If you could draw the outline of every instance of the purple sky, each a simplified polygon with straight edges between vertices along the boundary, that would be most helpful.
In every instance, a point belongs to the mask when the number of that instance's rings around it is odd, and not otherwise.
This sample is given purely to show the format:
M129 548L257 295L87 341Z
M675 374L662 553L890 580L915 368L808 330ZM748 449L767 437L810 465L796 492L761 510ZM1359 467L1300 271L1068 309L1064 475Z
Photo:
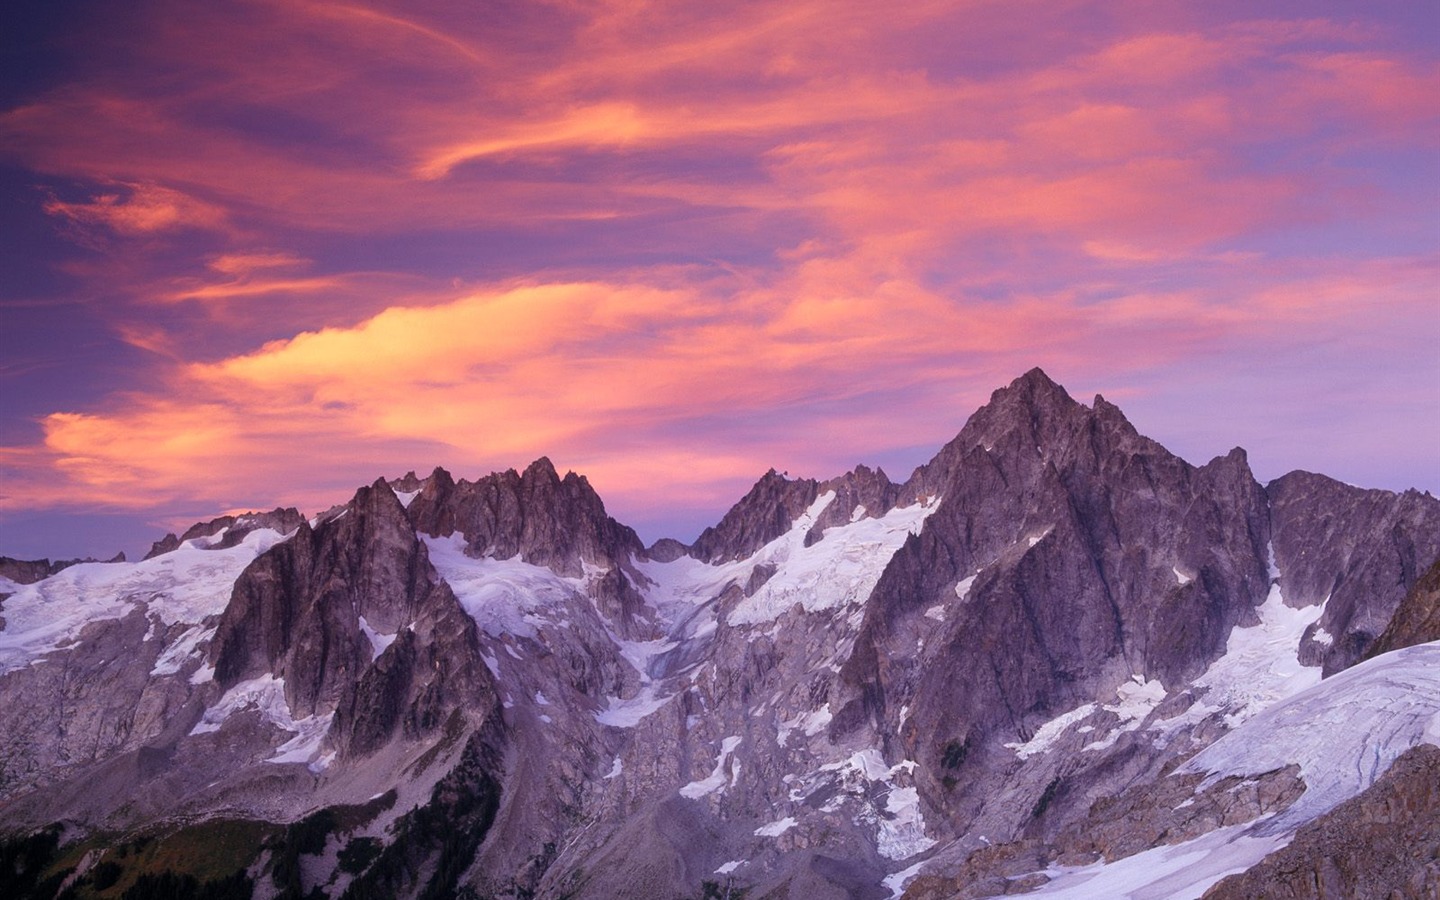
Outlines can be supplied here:
M864 461L903 478L953 434L993 389L1038 364L1082 401L1101 391L1145 432L1197 464L1241 444L1262 481L1301 467L1371 487L1440 489L1440 19L1427 4L1114 2L776 3L47 3L19 0L0 12L0 335L0 555L59 557L141 549L162 532L225 512L285 504L321 510L378 476L444 465L461 478L524 465L540 454L591 477L611 512L645 536L692 539L769 467L824 478Z

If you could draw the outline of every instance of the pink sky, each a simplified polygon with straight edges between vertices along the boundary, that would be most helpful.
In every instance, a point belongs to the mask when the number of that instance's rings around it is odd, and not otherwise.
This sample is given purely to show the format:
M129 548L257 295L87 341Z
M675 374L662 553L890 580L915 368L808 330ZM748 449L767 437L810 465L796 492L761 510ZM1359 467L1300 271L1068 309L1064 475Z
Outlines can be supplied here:
M546 456L591 478L613 513L647 537L693 538L769 467L816 477L879 462L898 480L931 455L998 386L1038 364L1084 401L1102 391L1144 431L1197 464L1242 444L1262 480L1302 467L1372 487L1440 489L1440 193L1440 34L1423 4L1066 2L824 3L334 3L306 2L79 4L63 13L27 0L14 9L0 123L0 183L7 196L0 428L0 554L61 556L133 548L200 517L281 504L323 509L375 477L442 465L467 478Z

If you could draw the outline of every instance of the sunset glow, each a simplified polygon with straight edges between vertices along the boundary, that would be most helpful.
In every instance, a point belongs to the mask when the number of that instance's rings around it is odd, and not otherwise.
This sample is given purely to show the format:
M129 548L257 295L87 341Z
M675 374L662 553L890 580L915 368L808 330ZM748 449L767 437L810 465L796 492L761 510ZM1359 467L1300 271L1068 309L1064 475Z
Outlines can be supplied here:
M899 481L949 439L992 390L1038 364L1085 402L1100 390L1148 434L1198 464L1241 443L1261 480L1304 467L1369 487L1440 489L1440 25L1424 3L865 3L315 2L39 4L10 9L0 116L0 181L5 191L0 457L0 555L108 554L229 510L297 505L309 513L343 500L361 483L440 465L469 478L545 456L590 478L614 515L653 538L692 539L769 467L819 478L878 463Z

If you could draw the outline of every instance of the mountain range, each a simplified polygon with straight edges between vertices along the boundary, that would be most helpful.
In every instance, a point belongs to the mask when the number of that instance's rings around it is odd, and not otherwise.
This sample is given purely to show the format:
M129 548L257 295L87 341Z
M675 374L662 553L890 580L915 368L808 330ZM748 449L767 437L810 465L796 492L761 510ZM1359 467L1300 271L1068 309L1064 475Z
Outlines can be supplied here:
M1303 471L1259 484L1240 448L1197 468L1143 436L1102 396L1084 405L1036 368L993 394L949 443L901 484L865 465L823 482L769 473L689 546L667 538L650 546L612 517L584 475L558 473L548 459L469 482L444 471L374 481L346 503L309 519L292 508L220 518L158 541L142 562L0 565L0 895L18 897L493 898L966 898L1027 893L1042 897L1423 897L1440 889L1440 502L1427 493L1366 490Z

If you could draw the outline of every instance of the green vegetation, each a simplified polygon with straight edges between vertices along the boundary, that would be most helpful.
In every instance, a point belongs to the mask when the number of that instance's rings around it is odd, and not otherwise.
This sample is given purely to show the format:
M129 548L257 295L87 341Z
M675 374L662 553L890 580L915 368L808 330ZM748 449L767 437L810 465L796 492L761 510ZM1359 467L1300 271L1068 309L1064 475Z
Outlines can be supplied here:
M353 839L339 852L338 859L340 870L354 876L362 873L380 854L382 847L381 842L377 838L361 836Z
M972 748L972 740L968 735L963 742L953 739L948 742L943 749L941 757L942 766L947 769L957 769L965 762Z
M478 740L472 740L466 747L458 766L437 783L427 804L405 814L395 824L395 841L381 850L369 867L349 885L343 900L383 900L407 891L416 885L428 860L435 860L432 873L418 894L419 900L437 900L456 896L458 881L473 860L475 852L492 823L499 805L500 785L489 775L487 754Z
M16 899L53 896L67 873L49 871L56 860L61 830L57 825L32 834L8 839L0 843L0 896Z
M1057 776L1049 782L1038 799L1031 813L1031 818L1037 818L1047 810L1053 801L1058 791L1061 779Z

